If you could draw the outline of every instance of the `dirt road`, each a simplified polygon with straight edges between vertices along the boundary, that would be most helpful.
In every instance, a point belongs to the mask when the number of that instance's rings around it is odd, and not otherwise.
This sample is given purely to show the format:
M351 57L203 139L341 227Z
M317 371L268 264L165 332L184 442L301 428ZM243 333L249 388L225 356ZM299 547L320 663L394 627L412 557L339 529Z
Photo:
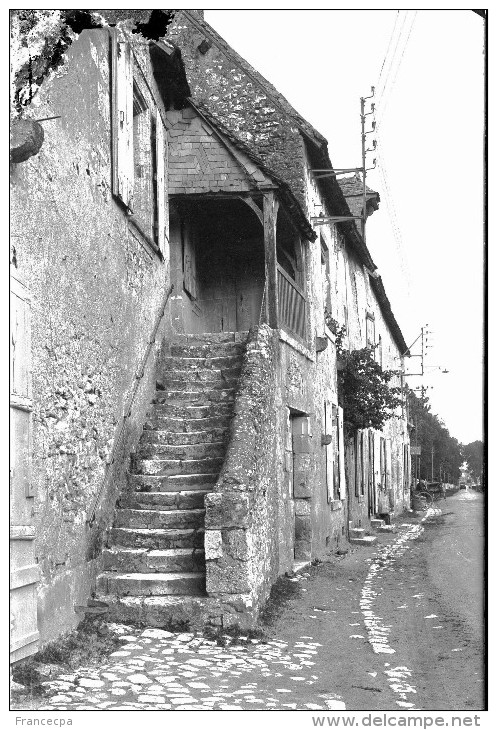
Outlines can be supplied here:
M483 710L484 704L482 605L482 568L483 544L482 497L474 493L463 493L436 504L438 513L422 521L410 518L399 524L397 534L383 540L383 545L366 556L368 548L359 548L338 563L324 564L312 570L303 597L288 607L275 626L280 637L288 637L308 625L314 640L322 644L315 670L321 680L316 690L318 694L332 688L341 696L348 710Z

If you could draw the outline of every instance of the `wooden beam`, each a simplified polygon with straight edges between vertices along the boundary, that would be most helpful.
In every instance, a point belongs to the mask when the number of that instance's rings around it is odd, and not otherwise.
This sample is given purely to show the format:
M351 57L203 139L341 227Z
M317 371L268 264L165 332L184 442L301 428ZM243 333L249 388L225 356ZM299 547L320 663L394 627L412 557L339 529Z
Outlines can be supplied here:
M263 194L263 215L264 237L265 263L265 309L266 321L272 329L278 329L278 307L277 274L276 233L277 215L279 203L273 191Z
M264 226L263 212L250 195L240 195L236 196L245 203L251 208L258 218L262 226Z

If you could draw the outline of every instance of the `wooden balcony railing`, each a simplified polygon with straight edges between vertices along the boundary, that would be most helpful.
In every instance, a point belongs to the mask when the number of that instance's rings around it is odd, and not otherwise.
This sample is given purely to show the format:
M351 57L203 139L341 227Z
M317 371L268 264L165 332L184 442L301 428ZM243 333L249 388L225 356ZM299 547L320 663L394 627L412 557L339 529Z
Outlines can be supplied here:
M299 287L281 267L277 265L278 308L279 327L283 327L303 340L305 340L306 315L306 309L307 303L304 293Z

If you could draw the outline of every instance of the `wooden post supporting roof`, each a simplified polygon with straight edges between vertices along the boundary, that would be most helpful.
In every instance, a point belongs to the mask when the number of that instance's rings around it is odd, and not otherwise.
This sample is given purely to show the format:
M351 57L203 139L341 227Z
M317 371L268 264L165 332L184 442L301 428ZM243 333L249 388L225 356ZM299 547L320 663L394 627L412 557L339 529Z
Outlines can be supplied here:
M263 194L263 216L266 284L265 289L265 309L266 321L269 326L274 329L278 329L278 307L277 274L276 231L278 206L279 204L274 192L271 191Z

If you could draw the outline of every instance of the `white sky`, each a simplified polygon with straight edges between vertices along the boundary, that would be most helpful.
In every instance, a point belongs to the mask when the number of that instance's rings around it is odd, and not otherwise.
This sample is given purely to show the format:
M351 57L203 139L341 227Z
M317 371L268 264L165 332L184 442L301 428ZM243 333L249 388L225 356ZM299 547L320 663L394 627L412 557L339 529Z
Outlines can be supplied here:
M383 176L378 168L368 174L368 185L381 194L380 209L368 220L367 243L384 282L395 315L409 346L426 322L433 334L426 364L447 367L448 375L431 368L423 383L428 386L432 410L444 420L452 435L464 443L482 438L483 241L484 20L469 10L399 11L397 30L403 29L396 56L399 60L412 21L412 28L394 84L396 63L387 77L385 66L381 83L377 84L398 10L205 10L205 19L289 100L296 110L327 138L334 167L355 167L361 164L359 101L375 85L379 94L386 78L388 83L378 110L378 159L382 158ZM393 234L389 206L396 214L400 237ZM419 358L412 358L407 368L419 372ZM419 379L410 377L410 386L419 385Z

